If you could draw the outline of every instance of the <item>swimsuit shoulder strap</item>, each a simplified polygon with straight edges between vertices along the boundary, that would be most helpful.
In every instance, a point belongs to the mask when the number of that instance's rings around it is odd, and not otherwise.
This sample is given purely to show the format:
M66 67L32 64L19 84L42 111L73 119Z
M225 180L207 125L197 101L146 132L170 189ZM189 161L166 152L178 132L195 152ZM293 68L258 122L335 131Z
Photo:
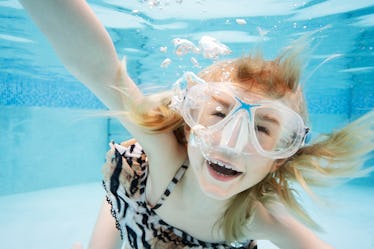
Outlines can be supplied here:
M179 181L184 175L188 167L188 161L187 161L182 164L182 165L178 170L172 180L169 184L161 197L152 209L154 210L159 208L160 207L161 207L164 202L174 189L177 184Z

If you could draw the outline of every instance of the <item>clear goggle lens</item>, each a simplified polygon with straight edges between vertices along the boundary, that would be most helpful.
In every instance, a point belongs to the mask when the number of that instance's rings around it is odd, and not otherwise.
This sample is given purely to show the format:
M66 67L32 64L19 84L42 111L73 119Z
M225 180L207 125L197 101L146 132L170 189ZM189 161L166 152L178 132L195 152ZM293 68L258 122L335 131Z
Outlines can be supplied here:
M181 113L187 123L195 133L199 141L207 147L211 146L217 148L234 153L243 154L251 154L255 151L265 156L272 158L285 158L290 156L296 152L303 144L305 136L308 130L299 114L278 101L264 100L255 95L245 94L246 98L241 100L238 96L238 89L226 83L207 83L195 85L189 88L181 106Z

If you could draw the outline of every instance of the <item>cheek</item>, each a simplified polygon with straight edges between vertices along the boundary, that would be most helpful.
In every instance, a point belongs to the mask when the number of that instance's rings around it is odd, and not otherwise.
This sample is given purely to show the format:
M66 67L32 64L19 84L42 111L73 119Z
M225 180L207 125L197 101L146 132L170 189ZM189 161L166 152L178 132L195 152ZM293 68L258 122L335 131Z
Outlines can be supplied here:
M198 147L192 146L191 146L189 142L187 146L187 151L190 164L193 168L200 168L204 161L203 155L202 155L200 150Z
M244 180L248 182L248 185L254 186L255 185L264 179L268 174L272 172L275 164L274 165L274 160L262 159L264 160L258 160L254 161L249 165L247 165L246 180Z
M263 159L261 163L262 166L259 170L258 168L259 173L263 175L264 178L268 173L270 173L272 169L275 162L276 161L271 159L265 158L267 159Z

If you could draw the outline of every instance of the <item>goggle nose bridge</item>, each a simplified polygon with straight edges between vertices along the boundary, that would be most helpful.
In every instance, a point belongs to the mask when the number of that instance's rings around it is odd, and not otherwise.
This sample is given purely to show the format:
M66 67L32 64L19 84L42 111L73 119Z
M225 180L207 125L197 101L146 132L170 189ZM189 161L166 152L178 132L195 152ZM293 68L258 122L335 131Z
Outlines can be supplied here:
M239 98L235 97L238 103L238 105L231 114L234 115L241 111L245 112L245 114L240 115L228 121L234 124L226 126L223 130L223 134L220 144L223 145L229 143L233 138L233 134L231 134L233 128L236 127L238 134L234 135L237 140L234 147L234 151L240 152L247 146L248 142L253 146L255 146L251 138L250 137L254 135L253 132L251 122L253 122L252 117L252 111L251 109L255 107L260 106L259 104L250 104L245 102ZM242 125L247 127L247 134L241 134L246 128L242 127ZM243 117L243 115L247 116L249 118ZM244 139L245 136L248 139ZM237 123L240 122L240 124ZM239 125L239 127L236 126Z
M236 101L238 102L238 106L235 109L232 114L234 115L236 113L241 110L242 110L246 111L249 118L249 121L253 122L252 117L252 108L260 106L260 104L250 104L246 102L245 102L238 97L235 97Z
M250 136L251 130L249 127L249 124L246 116L248 115L247 113L245 114L241 114L233 119L232 119L225 125L224 126L221 132L220 145L221 146L227 147L231 147L232 149L238 153L240 152L248 141L248 140L243 138Z

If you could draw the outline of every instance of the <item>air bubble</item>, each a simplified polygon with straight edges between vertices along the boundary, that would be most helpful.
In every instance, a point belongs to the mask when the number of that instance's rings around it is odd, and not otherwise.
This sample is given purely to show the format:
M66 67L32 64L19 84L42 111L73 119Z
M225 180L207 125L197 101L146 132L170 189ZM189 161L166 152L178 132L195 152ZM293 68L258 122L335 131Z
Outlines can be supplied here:
M175 51L176 55L181 56L182 56L190 52L197 53L201 52L199 51L201 50L190 41L186 39L176 38L172 41L175 47Z
M244 19L236 19L236 23L240 25L244 25L247 24L246 20Z
M215 59L222 55L227 55L231 53L232 52L229 48L229 47L220 42L216 39L212 37L208 36L203 36L200 40L199 42L199 46L201 50L204 57L207 58L211 59Z
M172 62L170 58L166 58L161 64L160 67L163 68L167 68L171 63Z
M200 64L199 63L196 58L192 57L190 58L192 59L190 59L192 63L194 66L194 67L201 68Z
M166 46L161 46L159 50L161 51L159 52L166 53L168 49Z

